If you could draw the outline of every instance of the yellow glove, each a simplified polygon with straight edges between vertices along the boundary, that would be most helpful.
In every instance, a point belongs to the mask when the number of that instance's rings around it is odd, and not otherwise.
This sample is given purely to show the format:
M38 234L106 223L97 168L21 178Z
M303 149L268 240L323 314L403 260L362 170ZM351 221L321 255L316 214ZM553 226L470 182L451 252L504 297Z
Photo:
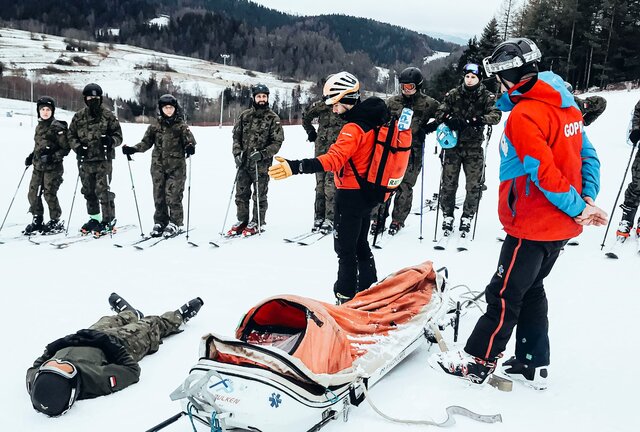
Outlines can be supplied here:
M281 157L277 156L275 158L278 163L269 167L268 172L269 176L275 180L281 180L291 176L293 174L290 166L286 159Z

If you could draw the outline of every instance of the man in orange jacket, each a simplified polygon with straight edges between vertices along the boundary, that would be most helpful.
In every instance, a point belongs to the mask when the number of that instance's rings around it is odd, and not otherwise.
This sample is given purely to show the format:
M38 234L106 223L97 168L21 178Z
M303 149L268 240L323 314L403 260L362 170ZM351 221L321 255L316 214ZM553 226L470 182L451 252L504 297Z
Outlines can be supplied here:
M483 61L488 75L495 74L504 92L496 104L503 111L511 111L500 145L500 163L499 216L507 235L503 244L496 272L486 288L487 309L476 325L463 351L434 354L428 362L437 370L481 385L493 372L516 326L516 355L503 364L503 373L536 389L545 389L550 357L548 330L548 307L543 281L551 271L562 248L568 240L580 234L584 225L602 225L607 223L607 214L593 204L599 191L600 164L595 150L584 132L581 112L560 77L551 72L538 73L538 62L542 55L535 44L526 38L509 39L497 46L492 55Z
M385 103L382 99L375 97L360 101L359 80L349 72L341 72L329 77L323 89L326 104L332 106L332 110L347 122L340 132L336 141L325 154L312 159L292 160L276 157L278 163L269 168L269 175L277 181L295 174L307 174L326 171L334 171L336 188L334 226L334 248L338 256L338 273L334 288L334 292L339 304L349 300L358 292L369 288L377 279L375 263L367 238L369 227L371 210L377 203L373 201L361 190L349 161L353 161L356 170L361 174L366 171L375 141L375 129L388 121L389 113Z

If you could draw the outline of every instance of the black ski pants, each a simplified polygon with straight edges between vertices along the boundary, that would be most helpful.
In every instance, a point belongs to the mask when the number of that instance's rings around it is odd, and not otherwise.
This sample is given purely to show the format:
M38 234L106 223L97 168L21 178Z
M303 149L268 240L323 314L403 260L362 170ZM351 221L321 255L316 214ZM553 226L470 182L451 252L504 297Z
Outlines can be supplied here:
M366 200L363 193L359 190L337 189L335 199L334 232L334 249L338 257L338 271L337 280L334 285L334 292L350 298L354 297L357 292L367 289L372 284L377 281L377 275L374 258L368 243L368 235L370 220L370 214L374 205Z
M514 329L517 325L515 355L517 359L533 367L548 365L550 361L550 355L548 331L548 305L543 283L544 278L549 274L567 240L559 241L534 241L516 238L507 234L501 250L497 271L486 288L485 295L487 303L487 311L478 321L464 349L467 353L479 358L492 361L504 351Z

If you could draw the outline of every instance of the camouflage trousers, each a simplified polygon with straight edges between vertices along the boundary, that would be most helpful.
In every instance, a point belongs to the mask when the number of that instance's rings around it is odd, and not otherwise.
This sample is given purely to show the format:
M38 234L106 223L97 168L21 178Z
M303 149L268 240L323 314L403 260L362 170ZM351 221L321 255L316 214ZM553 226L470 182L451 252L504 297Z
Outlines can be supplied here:
M118 337L125 344L125 348L135 361L140 361L144 356L157 352L161 343L163 338L179 332L179 328L183 321L179 313L175 311L167 312L160 316L146 316L139 320L133 311L126 310L116 315L104 316L89 328L111 335Z
M165 169L161 166L152 164L151 169L151 174L153 185L153 194L155 207L154 218L154 223L164 226L171 222L180 227L183 223L183 207L182 203L186 177L186 164L184 162L170 169Z
M637 152L631 169L631 181L628 186L625 192L625 198L624 203L627 207L636 209L640 204L640 152Z
M482 179L484 167L483 151L481 147L475 147L471 148L459 149L454 148L445 151L443 167L440 205L444 215L453 216L455 207L455 200L461 168L464 170L466 181L466 194L463 209L463 217L468 217L473 218L477 211L481 195Z
M44 216L44 211L42 197L44 197L49 209L49 214L51 219L60 219L62 212L57 195L59 188L63 182L63 177L64 169L61 163L59 166L52 170L41 171L34 168L31 179L28 192L28 200L30 205L29 212L36 216Z
M257 203L259 203L260 224L265 224L265 218L268 205L267 197L269 180L268 171L270 160L267 164L263 163L258 163L258 174L256 179L256 165L249 163L249 166L244 165L239 168L237 176L235 200L237 208L237 215L238 221L249 222L249 200L253 200L252 222L258 223L258 214ZM255 192L257 188L259 195ZM252 185L253 187L253 195L252 192Z
M334 219L334 202L336 191L333 172L320 172L315 174L316 180L314 214L314 219L323 219L333 221ZM315 155L316 157L327 152L329 144L317 140L315 148Z
M400 185L396 190L394 195L392 217L392 222L398 222L403 225L407 217L411 210L413 202L413 189L421 172L423 156L421 147L419 151L412 149L412 155L410 160L404 177ZM379 204L372 212L372 220L376 220L381 208L384 204ZM383 215L386 218L388 214Z
M85 162L79 163L79 172L82 185L81 191L86 200L87 211L89 215L96 215L102 212L102 218L104 222L109 222L115 219L115 194L110 191L110 184L112 177L112 162L110 161Z

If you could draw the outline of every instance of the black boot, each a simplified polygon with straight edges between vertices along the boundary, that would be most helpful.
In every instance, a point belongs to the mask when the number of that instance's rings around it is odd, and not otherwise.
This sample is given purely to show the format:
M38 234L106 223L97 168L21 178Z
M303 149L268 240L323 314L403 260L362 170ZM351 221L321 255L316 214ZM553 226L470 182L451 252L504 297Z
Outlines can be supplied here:
M31 235L38 232L42 231L44 228L42 215L35 215L34 214L32 223L26 226L23 232L23 234L27 235Z
M199 297L191 300L187 303L181 306L176 312L180 314L185 324L188 321L192 318L196 316L200 309L203 305L203 300Z
M120 313L126 310L130 310L137 314L139 319L143 318L144 316L142 312L134 308L124 299L116 293L112 293L109 297L108 301L113 311Z

